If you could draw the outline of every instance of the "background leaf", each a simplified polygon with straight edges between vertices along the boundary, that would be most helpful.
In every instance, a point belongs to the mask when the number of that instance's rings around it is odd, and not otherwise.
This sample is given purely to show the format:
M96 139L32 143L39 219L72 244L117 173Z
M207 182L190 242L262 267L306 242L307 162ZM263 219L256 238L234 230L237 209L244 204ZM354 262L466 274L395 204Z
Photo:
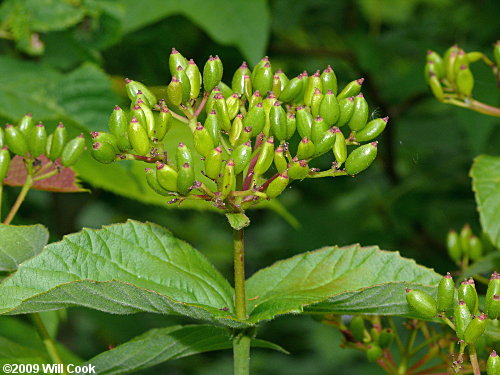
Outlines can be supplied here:
M384 315L399 315L412 316L405 299L405 287L417 287L432 293L441 276L430 269L418 265L412 260L403 258L396 252L383 251L376 247L363 247L356 245L347 247L331 247L301 254L279 262L254 274L247 282L248 310L252 322L273 318L279 314L300 313L305 309L312 312L377 314Z
M130 221L126 223L108 226L100 230L87 230L65 237L62 241L48 245L40 255L23 264L14 275L0 284L0 312L12 314L51 310L74 305L80 305L112 313L130 313L144 311L166 314L178 314L233 326L245 326L235 320L233 313L233 290L229 284L203 255L184 242L177 239L168 231L154 224Z
M33 364L52 363L52 362L41 339L33 326L17 318L12 317L0 316L0 365L8 363L18 363ZM61 356L66 363L72 363L78 365L83 362L80 358L66 348L61 343L55 342Z
M270 26L270 16L266 1L260 0L247 1L243 0L236 0L222 3L216 0L188 0L181 2L173 0L149 0L147 7L142 3L131 0L125 0L126 10L123 23L125 32L132 32L140 28L160 20L165 17L176 14L183 14L203 29L216 41L222 44L231 45L238 47L251 64L256 64L265 54Z
M481 223L483 229L489 236L493 244L500 249L500 157L481 155L475 159L471 171L471 176L473 180L473 189L476 195L476 199Z
M43 226L38 224L30 226L16 226L0 224L0 271L4 271L11 272L16 270L19 264L39 253L47 243L49 236L47 229Z
M227 329L208 325L194 325L182 326L178 325L165 328L153 329L111 350L102 353L86 362L96 366L96 373L102 375L117 375L136 371L156 365L163 362L205 352L228 349L232 349L232 342L231 337ZM252 340L252 346L277 350L285 352L282 348L275 344L262 340Z

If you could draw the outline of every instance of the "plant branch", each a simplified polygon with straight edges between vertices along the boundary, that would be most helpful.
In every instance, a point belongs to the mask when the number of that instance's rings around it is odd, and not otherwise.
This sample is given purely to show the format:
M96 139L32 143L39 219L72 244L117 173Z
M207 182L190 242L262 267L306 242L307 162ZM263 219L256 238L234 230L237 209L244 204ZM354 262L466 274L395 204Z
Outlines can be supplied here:
M58 174L60 172L56 169L54 170L53 170L44 174L34 176L33 178L33 182L36 182L44 179L49 178L53 176Z
M470 360L474 373L474 375L481 375L478 359L476 351L475 345L471 344L470 346L469 344L469 354Z
M39 335L42 340L45 347L50 357L55 364L64 364L59 353L57 349L54 340L50 336L43 322L39 313L32 313L31 317ZM68 374L65 370L63 365L63 374Z
M205 92L202 100L200 104L196 110L193 115L193 117L198 117L198 116L201 112L205 105L209 96L209 93L207 92Z
M234 371L234 375L249 375L250 373L249 365L250 361L250 351L251 337L243 332L236 336L233 340Z
M170 112L172 116L173 117L178 120L182 122L187 124L189 123L189 119L183 116L176 113L172 110Z
M15 202L7 216L4 222L4 224L10 224L18 211L21 205L25 199L27 194L34 182L31 173L28 173L24 184Z

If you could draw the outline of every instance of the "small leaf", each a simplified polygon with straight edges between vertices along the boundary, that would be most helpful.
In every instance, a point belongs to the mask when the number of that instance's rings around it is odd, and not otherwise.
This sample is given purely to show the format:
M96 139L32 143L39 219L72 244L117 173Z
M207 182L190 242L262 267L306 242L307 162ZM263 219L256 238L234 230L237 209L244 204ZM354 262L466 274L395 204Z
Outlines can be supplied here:
M66 236L59 242L48 245L39 255L20 265L18 271L0 285L0 313L15 314L51 310L76 305L84 306L107 312L121 314L145 311L166 314L177 314L236 327L243 327L249 324L237 320L233 312L233 288L203 255L184 242L177 239L167 230L155 224L129 221L124 224L106 226L99 230L85 229L78 233Z
M500 157L496 156L481 155L475 159L470 174L473 180L473 189L475 193L481 224L484 231L490 238L493 244L500 249Z
M9 272L15 271L20 263L38 254L47 243L49 234L46 228L40 224L29 226L16 226L0 224L0 271Z
M37 190L71 193L72 192L85 192L89 190L80 187L76 174L72 168L62 168L58 174L42 180L36 181L31 188ZM9 186L20 186L24 185L27 175L27 171L22 157L16 155L12 160L10 165L8 174L3 183ZM41 155L38 159L42 162L42 168L50 161L45 155ZM48 173L56 170L56 166L53 165L44 170L42 174Z
M96 374L103 375L115 375L128 373L148 368L167 361L205 352L228 349L232 348L231 336L226 329L208 325L192 325L182 326L178 325L165 328L153 329L91 359L86 363L96 366ZM286 350L277 345L264 340L252 340L252 346L261 348L277 350L287 354Z
M226 216L228 220L231 227L235 230L240 230L250 225L250 220L245 214L241 213L227 213Z
M396 252L383 251L375 247L362 247L357 244L343 248L331 247L301 254L277 263L254 274L247 282L248 312L252 323L273 318L277 315L307 311L324 313L398 315L413 316L406 303L405 287L415 287L431 293L435 293L435 288L441 276L430 269L418 265L412 260L403 258Z

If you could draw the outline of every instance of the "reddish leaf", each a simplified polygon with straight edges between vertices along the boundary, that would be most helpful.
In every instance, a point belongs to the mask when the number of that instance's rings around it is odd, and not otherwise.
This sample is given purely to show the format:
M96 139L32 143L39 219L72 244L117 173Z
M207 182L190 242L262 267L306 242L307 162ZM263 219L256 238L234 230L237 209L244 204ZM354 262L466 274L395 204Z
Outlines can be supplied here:
M84 192L88 190L82 188L73 169L69 168L59 167L61 168L59 173L48 178L35 182L31 189L58 192ZM3 180L4 185L15 186L22 186L26 180L27 172L23 158L19 156L15 156L11 162L7 177ZM50 161L44 154L37 159L42 162L42 168ZM45 174L55 170L57 168L55 164L43 170L41 174ZM57 166L61 166L58 162Z

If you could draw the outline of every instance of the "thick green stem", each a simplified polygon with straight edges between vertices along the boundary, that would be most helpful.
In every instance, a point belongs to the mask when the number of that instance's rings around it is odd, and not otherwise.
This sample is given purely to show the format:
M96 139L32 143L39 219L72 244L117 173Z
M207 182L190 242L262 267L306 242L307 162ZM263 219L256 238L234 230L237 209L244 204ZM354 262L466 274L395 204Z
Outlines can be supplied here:
M474 375L481 375L478 359L475 346L471 344L470 346L469 344L469 354L470 360L474 373Z
M26 180L15 202L6 218L4 222L4 224L10 224L20 207L26 197L27 194L34 182L32 176L28 173Z
M50 336L43 322L39 313L33 313L31 316L38 333L43 342L48 353L50 357L55 364L64 364L59 353L57 349L54 340ZM62 374L68 374L64 369Z
M237 230L233 229L234 263L234 275L235 303L236 315L239 320L247 320L246 305L245 280L244 257L244 229ZM249 375L250 348L251 338L246 332L241 332L236 334L233 340L234 366L234 375Z
M251 337L245 334L246 333L241 333L234 338L233 341L234 365L234 375L249 375L250 373L249 369L250 355L250 351Z
M233 229L234 263L235 304L237 318L241 320L247 320L246 308L245 279L244 254L244 229L237 230Z
M3 184L4 183L0 182L0 221L1 223L2 211L2 206L3 190Z

